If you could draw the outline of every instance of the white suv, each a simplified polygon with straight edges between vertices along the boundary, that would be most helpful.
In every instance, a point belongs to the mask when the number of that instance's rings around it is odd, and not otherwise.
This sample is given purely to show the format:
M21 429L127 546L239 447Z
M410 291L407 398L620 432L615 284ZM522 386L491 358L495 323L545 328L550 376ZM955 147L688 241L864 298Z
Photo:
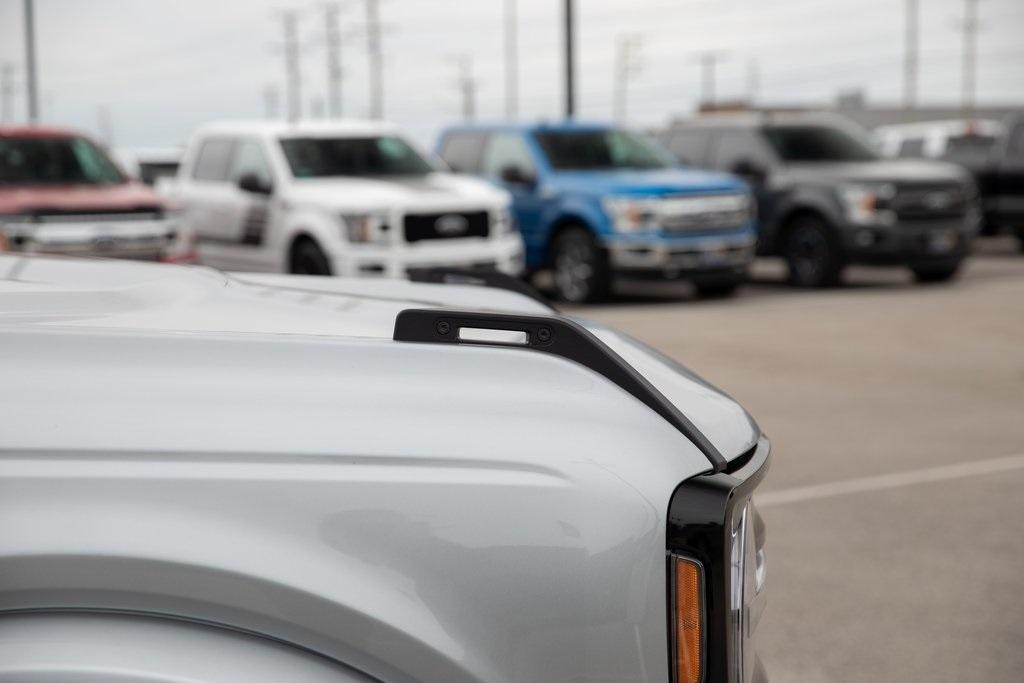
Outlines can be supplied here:
M187 148L176 181L166 191L184 211L183 221L198 235L201 261L224 269L322 275L405 277L409 269L444 266L492 269L515 275L523 269L523 243L511 220L507 193L484 182L439 171L388 124L368 122L299 123L244 122L211 124L197 131Z

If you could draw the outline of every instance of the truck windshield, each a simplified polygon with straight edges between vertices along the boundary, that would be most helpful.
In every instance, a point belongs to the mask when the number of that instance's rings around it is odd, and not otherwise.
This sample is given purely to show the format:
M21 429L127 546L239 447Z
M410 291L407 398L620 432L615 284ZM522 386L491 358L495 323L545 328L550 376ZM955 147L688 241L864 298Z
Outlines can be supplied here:
M878 160L880 156L871 143L840 127L824 125L774 125L763 128L764 136L782 160L797 162L858 162Z
M606 129L602 130L555 131L537 132L535 137L552 167L559 170L661 169L675 165L670 156L642 137L626 131Z
M125 178L105 153L87 139L70 137L58 138L23 137L0 138L0 185L79 184L117 184L125 182Z
M359 138L287 138L281 140L281 145L293 175L297 178L315 178L345 176L377 176L422 175L433 172L434 168L407 143L401 138L390 136Z

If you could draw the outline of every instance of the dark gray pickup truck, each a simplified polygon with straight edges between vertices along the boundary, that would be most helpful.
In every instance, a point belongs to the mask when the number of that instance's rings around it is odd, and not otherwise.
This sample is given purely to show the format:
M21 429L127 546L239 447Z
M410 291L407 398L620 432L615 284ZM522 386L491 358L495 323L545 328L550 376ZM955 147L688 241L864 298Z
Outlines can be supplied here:
M788 264L791 284L814 288L838 283L845 265L859 264L909 267L920 282L946 281L955 276L981 223L976 187L968 171L954 164L936 161L883 159L863 132L850 123L835 116L795 114L789 115L734 114L704 117L672 127L661 139L682 163L728 171L746 179L757 199L759 218L758 253L783 257Z

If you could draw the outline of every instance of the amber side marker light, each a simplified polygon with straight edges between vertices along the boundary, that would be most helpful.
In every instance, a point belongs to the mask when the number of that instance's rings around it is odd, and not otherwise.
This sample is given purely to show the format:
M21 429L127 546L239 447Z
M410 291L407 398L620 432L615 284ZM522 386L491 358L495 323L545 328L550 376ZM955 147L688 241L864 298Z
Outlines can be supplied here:
M684 557L672 556L672 592L673 612L672 635L674 683L701 683L703 671L703 638L704 632L703 597L703 572L700 563Z

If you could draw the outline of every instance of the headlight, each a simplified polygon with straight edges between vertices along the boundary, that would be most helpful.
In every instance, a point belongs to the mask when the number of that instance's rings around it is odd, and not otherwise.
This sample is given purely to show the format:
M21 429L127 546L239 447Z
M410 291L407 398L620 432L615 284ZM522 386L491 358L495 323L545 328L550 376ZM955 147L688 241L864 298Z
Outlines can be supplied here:
M735 680L750 680L754 666L753 635L763 612L765 602L763 593L766 581L766 560L764 542L764 523L751 500L733 517L730 535L730 618L733 640L735 644L732 667L734 671Z
M888 183L876 185L853 184L843 185L838 188L838 195L848 220L856 224L879 224L886 225L895 222L895 215L892 211L881 208L895 196L895 187Z
M354 244L387 244L390 227L387 214L370 213L372 214L342 214L341 217L343 234L347 241Z
M493 224L493 233L499 236L509 234L515 231L516 226L513 214L509 206L504 206L494 213Z
M610 197L603 200L603 205L614 229L619 232L634 232L657 229L657 224L659 201L654 199L643 199L623 197Z

